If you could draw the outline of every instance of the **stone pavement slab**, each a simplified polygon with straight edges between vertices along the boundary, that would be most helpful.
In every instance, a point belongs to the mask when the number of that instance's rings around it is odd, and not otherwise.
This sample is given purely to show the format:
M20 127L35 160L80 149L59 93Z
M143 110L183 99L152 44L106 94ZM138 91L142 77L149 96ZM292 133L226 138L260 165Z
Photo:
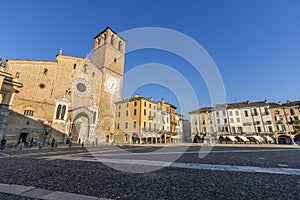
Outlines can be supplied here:
M97 200L100 198L89 196L79 195L71 193L61 192L55 191L57 192L53 192L47 195L40 197L41 199L50 200L64 199L65 200Z
M13 184L4 184L0 183L0 193L6 194L17 195L17 196L33 198L48 200L55 200L59 199L68 200L96 200L103 199L103 200L106 198L100 198L92 196L81 195L73 193L63 192L57 191L53 191L42 189L35 188L30 186L17 185Z
M26 197L35 198L39 198L43 196L45 196L51 193L53 193L52 191L41 189L32 189L32 190L22 193L21 195Z
M4 184L0 184L0 193L16 194L20 194L24 192L26 192L31 190L35 187L26 186L18 185L10 184L12 185Z

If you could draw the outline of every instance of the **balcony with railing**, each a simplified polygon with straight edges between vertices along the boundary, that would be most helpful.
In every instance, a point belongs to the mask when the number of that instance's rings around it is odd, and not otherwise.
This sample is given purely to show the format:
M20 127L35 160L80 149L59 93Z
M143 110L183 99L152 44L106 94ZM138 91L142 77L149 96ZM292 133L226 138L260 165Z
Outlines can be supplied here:
M262 112L262 115L269 115L271 113L267 112Z
M265 121L264 124L267 125L271 125L272 123L272 121Z
M222 131L221 132L217 132L218 135L227 136L225 135L230 135L230 132Z
M278 134L286 134L286 131L284 130L278 130Z
M294 129L294 133L296 134L300 133L300 129Z
M254 120L253 125L260 125L260 121L255 121Z
M149 120L153 120L155 117L153 115L149 115Z
M177 123L175 122L170 122L171 125L177 126Z
M251 126L253 124L250 122L245 122L241 125L246 126Z

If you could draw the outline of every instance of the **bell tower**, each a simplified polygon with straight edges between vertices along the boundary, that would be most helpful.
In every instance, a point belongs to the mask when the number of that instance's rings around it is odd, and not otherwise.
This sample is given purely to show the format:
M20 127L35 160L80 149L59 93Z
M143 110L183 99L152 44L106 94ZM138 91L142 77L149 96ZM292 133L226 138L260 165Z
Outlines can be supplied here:
M101 128L105 133L108 138L112 139L112 135L114 131L114 126L115 102L121 100L122 94L122 82L124 71L124 65L125 49L126 41L114 31L108 27L97 35L94 39L94 48L92 54L92 62L95 67L100 71L102 75L102 79L100 80L98 94L100 98L97 103L99 106L99 119Z
M123 76L124 68L124 59L125 47L126 41L122 38L115 32L110 28L108 26L106 29L97 35L94 39L94 47L92 55L92 61L95 66L99 69L105 68L119 75Z

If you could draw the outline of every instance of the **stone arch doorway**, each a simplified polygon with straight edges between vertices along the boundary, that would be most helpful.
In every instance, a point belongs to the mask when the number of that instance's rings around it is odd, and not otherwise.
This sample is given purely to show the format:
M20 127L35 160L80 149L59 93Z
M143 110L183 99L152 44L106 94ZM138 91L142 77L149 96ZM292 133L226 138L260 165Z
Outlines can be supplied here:
M88 115L86 113L82 112L78 114L77 114L74 119L72 125L71 135L70 136L72 140L72 143L81 143L86 140L89 136L90 123L90 119Z
M29 130L27 128L23 128L25 129L22 129L19 136L18 143L22 141L22 142L26 142L29 135Z
M292 142L292 140L290 136L284 135L282 135L278 137L278 144L291 144Z
M294 138L294 142L298 144L300 144L300 134L297 134Z

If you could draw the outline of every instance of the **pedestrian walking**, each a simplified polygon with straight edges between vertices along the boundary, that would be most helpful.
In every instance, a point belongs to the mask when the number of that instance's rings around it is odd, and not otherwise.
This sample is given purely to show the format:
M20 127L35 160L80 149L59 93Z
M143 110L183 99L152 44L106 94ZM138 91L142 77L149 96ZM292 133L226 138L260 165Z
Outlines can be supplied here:
M69 146L71 149L72 143L72 138L70 136L69 141Z
M26 144L26 148L28 148L30 145L30 138L28 136L26 139L25 146Z
M30 148L34 145L34 141L33 136L30 140Z
M19 149L22 150L24 145L24 143L23 138L20 138L19 143Z
M51 144L52 150L54 148L55 144L55 138L53 138Z
M1 151L5 149L6 141L4 137L4 135L1 141Z
M38 145L38 141L36 137L35 139L34 137L32 145L34 145L32 146Z

